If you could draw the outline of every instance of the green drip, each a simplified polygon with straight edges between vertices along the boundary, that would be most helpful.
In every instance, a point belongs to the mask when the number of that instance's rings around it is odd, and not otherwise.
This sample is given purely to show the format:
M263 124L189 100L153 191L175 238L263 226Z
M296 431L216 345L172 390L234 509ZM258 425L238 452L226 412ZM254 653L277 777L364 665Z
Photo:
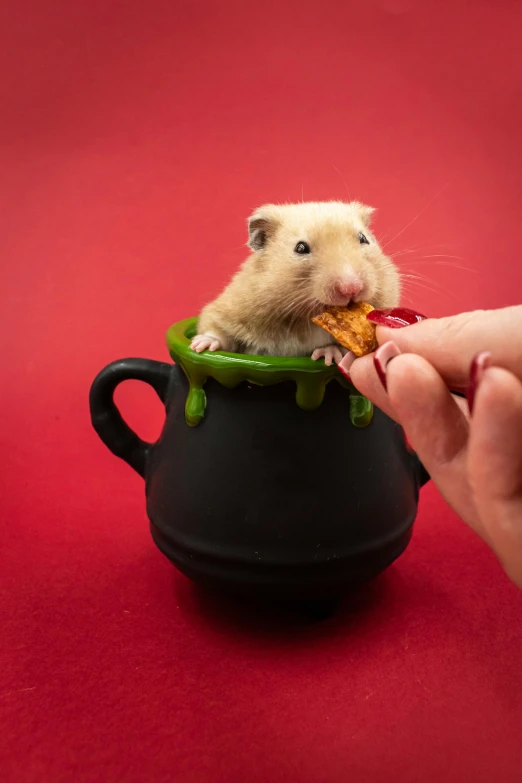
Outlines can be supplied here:
M359 394L350 394L350 417L353 425L360 428L365 427L371 422L373 415L373 404L365 397Z
M228 388L233 388L243 382L264 386L292 380L296 385L296 404L305 411L316 410L323 401L326 385L333 379L350 392L349 407L351 421L354 426L365 427L372 421L373 407L371 402L357 393L356 389L341 375L336 366L327 367L322 361L314 361L306 357L274 357L218 352L206 352L199 354L190 349L190 341L197 332L197 318L190 318L174 324L167 332L167 345L172 358L183 370L189 382L189 391L185 407L185 418L189 426L197 426L205 415L206 397L204 386L209 376Z

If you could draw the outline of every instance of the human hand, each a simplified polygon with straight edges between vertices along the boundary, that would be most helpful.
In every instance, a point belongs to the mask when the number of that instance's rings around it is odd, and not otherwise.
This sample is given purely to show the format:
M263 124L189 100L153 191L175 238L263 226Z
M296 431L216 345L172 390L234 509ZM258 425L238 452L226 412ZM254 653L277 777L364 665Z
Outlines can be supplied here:
M396 311L372 311L369 318L380 324L377 329L378 351L355 360L349 354L340 364L358 390L403 426L406 435L443 496L453 508L495 551L508 575L518 586L522 588L522 305L499 310L470 312L447 318L421 320L410 312L413 325L398 329L399 323L392 321ZM450 390L467 390L468 402L452 394Z

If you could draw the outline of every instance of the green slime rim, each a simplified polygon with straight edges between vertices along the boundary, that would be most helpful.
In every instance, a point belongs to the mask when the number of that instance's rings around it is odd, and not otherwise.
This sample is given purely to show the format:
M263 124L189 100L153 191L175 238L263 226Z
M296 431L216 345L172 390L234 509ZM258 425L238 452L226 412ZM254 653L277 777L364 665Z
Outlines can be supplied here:
M210 376L226 388L233 388L244 382L261 386L266 386L292 380L296 385L296 403L304 411L313 411L321 405L327 384L333 379L349 392L349 411L352 424L357 427L366 427L373 419L373 405L350 384L334 365L328 367L321 361L314 361L307 357L258 356L217 351L198 354L190 349L190 341L197 332L197 318L188 318L172 325L167 331L166 340L171 357L182 369L190 383L185 408L185 418L188 426L197 426L204 417L206 405L205 383Z

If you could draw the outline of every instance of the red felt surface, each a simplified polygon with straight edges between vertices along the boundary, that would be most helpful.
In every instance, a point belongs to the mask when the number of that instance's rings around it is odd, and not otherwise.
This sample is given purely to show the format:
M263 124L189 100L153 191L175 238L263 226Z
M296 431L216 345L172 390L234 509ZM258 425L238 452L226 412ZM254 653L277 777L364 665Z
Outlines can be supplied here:
M521 302L521 3L506 0L442 3L403 0L375 2L177 2L93 0L89 2L4 2L1 14L0 228L2 377L0 384L1 506L0 770L8 782L287 783L520 781L522 773L522 595L508 582L492 555L447 508L432 486L424 490L414 540L398 564L335 618L318 627L229 609L197 592L154 548L147 529L141 480L106 451L90 429L86 399L91 378L109 361L129 354L165 359L164 333L170 322L196 313L244 257L246 214L263 201L357 197L381 208L377 227L392 251L413 251L397 257L406 270L423 278L410 286L405 302L431 315ZM117 395L125 413L144 437L157 435L163 416L151 390L131 384Z

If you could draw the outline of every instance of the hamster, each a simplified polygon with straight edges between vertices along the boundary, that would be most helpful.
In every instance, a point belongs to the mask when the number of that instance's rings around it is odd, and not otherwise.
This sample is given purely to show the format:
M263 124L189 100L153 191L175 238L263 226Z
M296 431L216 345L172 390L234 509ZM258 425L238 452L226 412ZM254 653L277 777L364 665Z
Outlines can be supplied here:
M382 251L370 228L373 208L354 201L265 205L256 210L248 220L248 246L253 251L220 295L204 307L199 317L198 334L192 339L191 348L196 352L220 350L258 355L309 356L315 360L324 358L326 364L338 363L347 352L328 333L310 321L328 305L345 306L351 302L365 301L377 308L397 307L400 296L400 277L397 267Z

